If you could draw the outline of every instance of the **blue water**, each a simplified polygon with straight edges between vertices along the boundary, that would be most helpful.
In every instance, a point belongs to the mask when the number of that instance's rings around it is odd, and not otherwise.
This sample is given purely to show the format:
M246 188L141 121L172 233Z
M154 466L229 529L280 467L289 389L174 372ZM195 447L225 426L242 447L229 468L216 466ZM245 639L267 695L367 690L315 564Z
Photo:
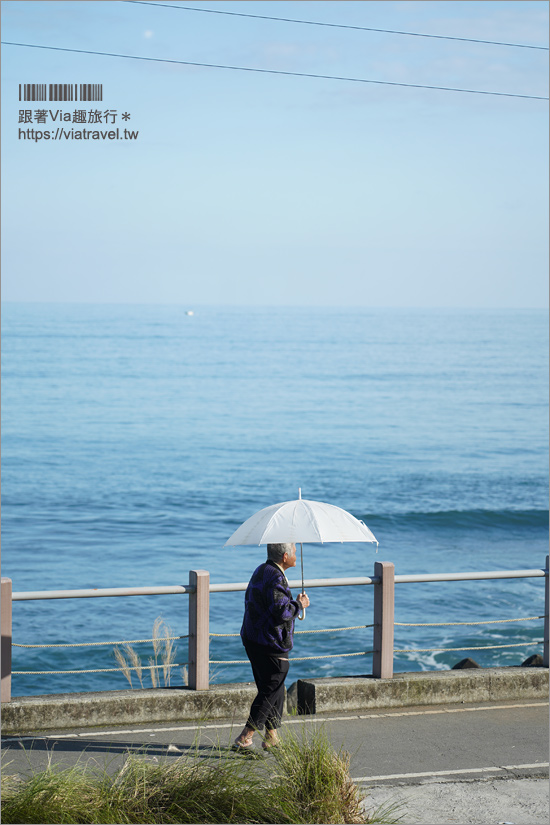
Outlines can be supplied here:
M240 523L266 505L302 496L341 506L366 522L381 543L378 556L371 545L304 546L306 578L371 574L375 560L394 561L397 574L543 567L548 543L547 320L545 311L454 311L196 307L192 317L180 306L6 304L3 309L3 575L12 578L14 591L181 584L187 582L189 569L209 569L212 582L244 581L264 558L263 548L222 546ZM150 638L154 620L160 614L176 635L187 633L187 596L14 602L14 643L45 644ZM396 621L405 622L477 621L543 615L544 579L396 585ZM396 671L447 668L468 654L484 666L518 664L541 649L542 620L504 625L396 629L396 648L460 647L520 643L523 647L482 651L395 654ZM340 653L372 649L372 630L296 636L295 657L335 654L335 658L293 663L289 679L371 672L371 657L337 658ZM373 587L311 589L307 619L298 630L371 624ZM14 648L14 671L72 670L117 667L110 647L34 649ZM125 688L122 674L35 675L13 676L13 695ZM244 593L221 594L211 598L211 632L238 633ZM244 654L239 639L212 639L212 660L240 660ZM212 665L213 682L250 681L249 665ZM176 661L186 662L186 643L181 641ZM151 645L137 645L144 662L151 653Z

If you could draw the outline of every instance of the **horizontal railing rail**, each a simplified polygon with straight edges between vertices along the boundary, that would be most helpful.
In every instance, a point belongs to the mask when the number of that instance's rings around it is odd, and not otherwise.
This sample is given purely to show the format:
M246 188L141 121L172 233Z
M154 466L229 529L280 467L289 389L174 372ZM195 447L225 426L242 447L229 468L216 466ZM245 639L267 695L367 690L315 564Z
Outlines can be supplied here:
M137 596L155 595L188 594L195 592L195 588L188 585L173 585L171 586L133 587L111 588L99 588L76 590L24 591L13 592L11 601L82 598ZM346 578L309 579L304 580L304 586L309 588L322 587L368 585L378 584L379 577L348 577ZM209 592L233 592L246 591L249 582L235 582L231 583L209 583ZM301 580L293 580L288 582L291 588L301 588Z
M11 601L58 599L137 596L156 595L187 594L194 593L195 589L187 584L166 586L107 588L99 588L74 590L26 591L13 592ZM407 583L440 582L543 577L549 573L543 568L533 569L430 574L394 575L394 584ZM310 579L304 580L304 586L309 588L324 587L371 585L380 584L380 577L357 577ZM209 593L246 591L249 582L234 582L230 583L209 583ZM302 587L302 580L289 580L289 586L294 589Z
M374 577L350 577L340 578L304 579L304 588L327 587L369 585L379 584L380 577L372 576ZM246 591L249 582L238 582L236 583L220 583L210 584L210 592L227 592ZM302 580L289 580L289 586L293 589L302 588Z
M31 591L13 592L12 601L58 599L136 596L157 595L186 594L194 593L196 589L188 585L141 587L111 588L101 588L74 590Z
M530 578L543 577L548 576L548 570L543 568L537 568L535 569L513 570L470 572L443 574L425 574L403 575L395 575L394 580L396 584L403 583L442 582L461 581L480 580L503 579Z
M224 664L241 663L241 659L224 662L209 659L209 647L210 637L239 635L209 633L209 593L244 592L249 582L211 583L208 571L190 571L188 584L163 586L12 592L12 581L2 578L2 702L11 700L12 602L53 599L173 595L189 595L189 634L184 637L189 639L189 686L196 690L207 690L209 685L209 664ZM356 626L360 628L373 627L373 650L323 656L298 658L294 661L373 654L372 674L379 678L392 678L394 652L421 652L425 649L394 649L394 627L399 626L421 626L413 623L399 623L394 621L394 584L540 578L545 577L545 608L543 616L518 619L496 619L494 623L525 621L535 618L544 618L543 663L548 668L549 650L549 576L547 556L545 568L448 573L430 573L395 575L393 563L387 562L375 562L373 576L314 579L305 579L305 588L349 586L374 586L373 623ZM433 627L466 624L466 622L433 622ZM425 650L477 650L485 647L470 648L430 648ZM294 589L301 588L302 580L290 580L289 586ZM112 672L119 669L105 669L94 671L73 671L78 672ZM491 647L519 647L525 643L519 643ZM467 624L487 624L491 622L472 622ZM542 643L537 640L524 645ZM346 629L336 627L332 632ZM25 645L32 648L39 645Z

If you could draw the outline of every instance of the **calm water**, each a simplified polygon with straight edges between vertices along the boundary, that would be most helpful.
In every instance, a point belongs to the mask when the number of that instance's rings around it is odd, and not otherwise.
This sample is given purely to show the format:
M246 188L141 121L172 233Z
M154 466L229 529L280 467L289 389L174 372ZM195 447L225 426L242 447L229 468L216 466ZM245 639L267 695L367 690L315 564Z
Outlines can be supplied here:
M397 573L443 572L543 567L548 542L547 319L543 311L453 311L196 307L192 318L179 306L4 305L3 311L3 575L12 577L14 591L180 584L187 582L189 569L209 569L214 582L244 581L266 556L260 547L222 548L239 523L266 505L302 496L339 505L365 521L381 543L378 557L370 545L305 546L305 577L371 574L375 560L394 561ZM187 596L14 602L14 641L25 644L149 639L154 621L160 614L176 635L187 633ZM544 599L543 579L396 586L396 621L409 622L486 620L542 615ZM396 654L397 671L446 668L468 654L484 665L520 664L530 653L541 652L542 620L526 623L447 628L397 628L395 648L460 647L520 643L525 647L486 651ZM307 619L299 630L371 623L372 587L313 589ZM110 647L14 650L14 671L71 670L117 667ZM13 676L14 695L125 688L121 674ZM371 650L372 630L297 636L295 657ZM290 678L370 672L371 657L325 659L292 664ZM243 594L212 594L211 632L238 633L242 614ZM212 660L243 659L239 639L212 639ZM248 665L212 665L213 681L250 681ZM138 645L144 662L151 653L151 645ZM184 641L176 661L187 659Z

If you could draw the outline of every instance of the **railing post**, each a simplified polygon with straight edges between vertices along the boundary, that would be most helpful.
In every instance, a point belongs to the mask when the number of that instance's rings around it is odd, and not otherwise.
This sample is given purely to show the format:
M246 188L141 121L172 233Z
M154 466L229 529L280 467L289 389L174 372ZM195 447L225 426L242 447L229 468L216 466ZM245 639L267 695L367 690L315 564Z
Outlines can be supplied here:
M189 687L194 690L208 690L209 684L209 572L204 570L191 570L189 576L189 585L195 588L194 592L190 593L189 599Z
M393 674L394 622L394 564L389 562L374 562L374 575L380 578L380 582L374 585L374 636L373 677L391 679Z
M549 667L549 601L550 579L548 572L550 567L549 563L550 559L550 556L546 556L546 568L547 574L545 578L545 608L544 631L543 665L544 667Z
M11 702L11 669L12 647L12 580L8 578L1 578L0 604L1 622L1 702Z

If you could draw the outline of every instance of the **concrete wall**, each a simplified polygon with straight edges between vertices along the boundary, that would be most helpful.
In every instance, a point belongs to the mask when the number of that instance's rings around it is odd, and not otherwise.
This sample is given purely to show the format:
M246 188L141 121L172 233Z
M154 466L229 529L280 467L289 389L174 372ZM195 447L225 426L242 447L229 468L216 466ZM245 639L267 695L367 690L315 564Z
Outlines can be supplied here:
M239 726L244 723L256 691L252 683L211 685L209 691L194 691L187 688L166 688L22 697L14 697L10 703L2 705L2 728L4 734L85 727L176 722L192 720L234 719ZM379 679L372 677L358 677L300 680L288 688L286 713L346 712L376 708L450 704L454 703L542 699L548 698L548 669L539 667L519 667L458 670L397 674L391 679Z

